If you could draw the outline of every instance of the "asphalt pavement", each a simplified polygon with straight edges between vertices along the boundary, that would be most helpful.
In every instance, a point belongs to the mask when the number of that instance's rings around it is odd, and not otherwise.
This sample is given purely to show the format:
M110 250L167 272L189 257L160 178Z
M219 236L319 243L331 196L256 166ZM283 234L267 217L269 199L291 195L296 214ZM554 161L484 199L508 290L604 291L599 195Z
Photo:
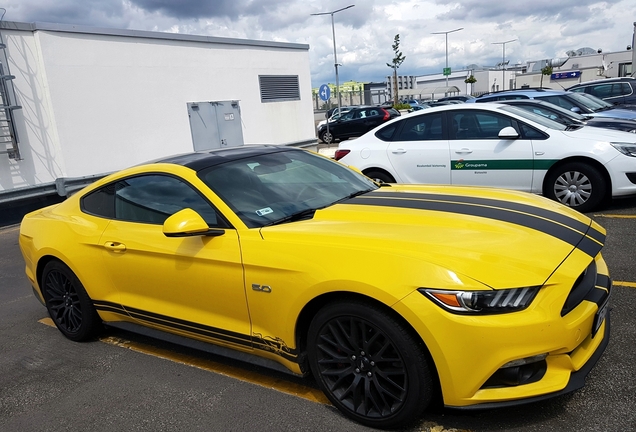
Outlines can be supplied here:
M306 396L316 389L312 382L205 353L157 341L126 332L109 329L101 340L84 343L72 343L47 323L47 312L32 294L18 247L18 226L0 227L0 371L0 431L229 431L364 431L371 430L346 419L330 405L313 401ZM438 408L430 410L411 431L577 431L636 431L636 288L636 202L635 198L616 202L609 208L590 215L608 230L604 255L615 283L611 301L611 339L605 354L590 374L583 389L561 397L513 408L466 412ZM307 389L293 394L284 390L291 386ZM150 347L145 350L134 350L133 346ZM177 357L160 353L176 353Z

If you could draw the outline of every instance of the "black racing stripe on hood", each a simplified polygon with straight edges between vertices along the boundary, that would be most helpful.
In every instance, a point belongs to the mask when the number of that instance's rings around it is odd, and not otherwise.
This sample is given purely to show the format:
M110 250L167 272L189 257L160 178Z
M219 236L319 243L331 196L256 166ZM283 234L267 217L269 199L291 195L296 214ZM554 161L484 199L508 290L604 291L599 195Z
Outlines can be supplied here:
M587 224L563 214L539 207L513 202L485 198L464 196L437 194L398 192L389 193L385 192L372 192L366 197L404 198L454 202L473 204L512 210L530 214L557 222L584 233L603 245L605 241L605 234L591 227L591 224Z
M341 204L348 204L395 207L446 212L481 217L510 223L530 228L544 233L568 243L593 257L597 255L602 246L576 230L547 219L528 214L501 208L457 202L431 201L419 199L388 198L371 196L372 194L367 195L344 201Z

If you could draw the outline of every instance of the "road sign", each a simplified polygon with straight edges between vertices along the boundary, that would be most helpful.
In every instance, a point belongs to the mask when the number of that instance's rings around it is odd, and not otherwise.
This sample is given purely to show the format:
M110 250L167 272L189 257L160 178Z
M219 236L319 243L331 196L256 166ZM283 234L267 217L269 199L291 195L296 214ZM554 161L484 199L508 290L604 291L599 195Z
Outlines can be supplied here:
M319 91L319 95L321 99L321 100L325 101L329 100L331 91L330 92L330 87L326 84L324 84L320 86Z
M559 72L551 74L551 79L556 80L556 79L560 79L577 78L581 76L581 71L575 71Z
M451 75L451 68L449 67L447 68L443 68L443 74L444 76L448 76Z

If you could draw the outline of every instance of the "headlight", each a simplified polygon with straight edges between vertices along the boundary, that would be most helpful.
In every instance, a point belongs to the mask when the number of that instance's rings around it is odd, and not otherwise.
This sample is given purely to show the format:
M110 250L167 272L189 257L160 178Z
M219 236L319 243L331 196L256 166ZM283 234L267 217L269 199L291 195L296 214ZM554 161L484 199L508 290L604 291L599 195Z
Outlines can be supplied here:
M421 288L417 290L426 296L443 308L451 312L462 314L496 314L513 312L522 310L528 307L535 297L541 287L524 287L522 288L482 291L461 291L443 290L427 288Z
M628 156L636 157L636 143L618 142L611 142L610 144L619 151L624 154Z

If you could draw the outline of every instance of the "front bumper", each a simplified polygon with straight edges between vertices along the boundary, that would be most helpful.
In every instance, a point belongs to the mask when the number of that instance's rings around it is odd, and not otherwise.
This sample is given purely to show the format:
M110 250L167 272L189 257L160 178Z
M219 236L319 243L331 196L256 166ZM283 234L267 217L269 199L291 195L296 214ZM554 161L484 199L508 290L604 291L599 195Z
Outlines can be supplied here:
M562 310L580 273L583 255L575 251L560 267L544 286L528 309L519 312L497 315L457 315L445 311L418 292L410 295L394 306L395 310L407 319L422 338L431 355L437 371L445 407L474 409L515 405L543 399L572 391L583 386L586 376L599 359L608 343L610 327L608 315L594 334L597 316L609 297L611 284L603 258L600 254L594 260L598 270L594 292L595 296L588 296L574 307L562 314ZM545 357L538 373L532 379L515 383L499 383L492 386L493 378L510 363L534 357Z
M566 394L581 388L585 385L585 379L601 357L609 342L610 328L610 316L608 314L603 325L599 331L603 336L601 342L587 362L578 370L570 374L570 379L565 388L559 391L539 396L532 397L519 400L485 403L460 407L454 406L446 406L449 408L464 410L476 410L498 408L509 407L543 400Z

